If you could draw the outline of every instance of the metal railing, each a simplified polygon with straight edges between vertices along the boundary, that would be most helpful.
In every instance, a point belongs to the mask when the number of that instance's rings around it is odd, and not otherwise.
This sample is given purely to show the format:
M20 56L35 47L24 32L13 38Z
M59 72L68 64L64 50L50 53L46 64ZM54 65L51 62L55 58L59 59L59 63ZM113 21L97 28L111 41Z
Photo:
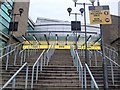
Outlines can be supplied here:
M120 65L111 58L105 55L104 57L106 57L104 58L110 62L111 72L112 81L113 85L115 85L114 72L114 66L117 67L119 67L120 69ZM96 51L100 54L101 54L102 57L102 52L98 51ZM108 63L107 62L107 64L108 64Z
M7 70L10 57L10 56L14 57L14 65L16 60L16 59L19 49L21 49L21 47L22 43L18 44L18 45L14 47L15 48L9 51L6 52L8 53L6 53L0 57L0 60L3 60L1 61L6 60L5 65L6 63L6 70Z
M2 90L6 88L12 80L12 89L15 89L16 81L16 77L24 68L25 66L26 68L26 74L25 85L25 89L27 89L28 77L28 66L27 62L25 63L24 63L20 69L7 81L0 90Z
M40 73L42 73L43 64L44 65L48 65L49 60L50 58L54 53L54 45L50 47L47 51L45 50L43 50L43 51L38 58L34 64L32 68L32 73L31 86L31 90L33 88L34 78L35 73L36 75L35 80L37 83L38 79L38 71L40 66ZM35 70L35 66L36 68L36 73Z
M85 63L84 72L84 76L85 88L87 88L87 84L86 71L87 70L90 76L91 80L91 86L92 90L94 88L96 88L96 90L99 90L98 86L90 70L89 66Z
M109 45L109 47L105 46L104 47L106 55L107 56L110 58L111 58L115 61L119 60L118 59L118 52L117 52L115 48L114 50L111 46L111 49Z
M73 49L72 45L70 51L73 59L74 65L77 69L78 76L79 78L80 83L81 81L82 87L83 89L83 67L81 62L77 51L74 51L74 47Z

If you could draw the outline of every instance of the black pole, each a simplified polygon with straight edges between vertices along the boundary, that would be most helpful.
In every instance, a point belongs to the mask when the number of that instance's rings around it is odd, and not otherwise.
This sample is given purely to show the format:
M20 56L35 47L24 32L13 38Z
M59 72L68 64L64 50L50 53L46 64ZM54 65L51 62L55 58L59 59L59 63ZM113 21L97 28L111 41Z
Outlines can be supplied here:
M84 9L84 19L85 31L85 62L88 66L88 58L87 45L87 35L86 22L86 9L85 11L86 7L85 9L85 3L83 3Z
M75 13L75 18L76 24L75 22L76 27L75 25L76 29L76 43L75 46L76 44L75 48L77 52L78 51L77 44L77 13Z
M103 33L102 28L102 24L100 24L100 28L101 38L101 49L103 62L103 75L104 81L103 79L104 83L104 90L108 90L108 78L107 65L105 56L104 43ZM98 0L97 4L98 2L98 6L100 6L100 4L99 0Z

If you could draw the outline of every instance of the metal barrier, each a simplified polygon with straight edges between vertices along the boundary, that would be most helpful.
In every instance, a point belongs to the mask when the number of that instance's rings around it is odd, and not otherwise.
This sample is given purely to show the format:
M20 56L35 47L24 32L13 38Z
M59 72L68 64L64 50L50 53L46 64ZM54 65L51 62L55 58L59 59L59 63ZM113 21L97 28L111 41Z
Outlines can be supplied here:
M111 47L111 49L109 45L109 47L105 46L104 47L106 52L106 56L109 56L107 57L114 59L112 60L117 61L118 57L118 52L114 49Z
M24 49L19 52L20 60L20 62L21 66L23 62L26 62L26 58L30 56L31 55L35 55L37 53L38 49Z
M16 81L16 76L22 71L25 66L26 68L26 74L25 85L25 89L27 89L28 76L28 66L27 62L25 63L24 63L20 69L8 80L0 90L2 90L6 88L12 80L12 89L15 89Z
M111 66L111 74L113 86L115 84L114 73L114 66L117 67L119 67L120 69L120 65L117 63L111 58L105 55L105 58L110 62ZM100 53L102 56L102 52L98 51L96 52Z
M36 78L35 76L36 80L35 78L36 83L38 80L38 75L39 65L40 67L40 73L42 73L43 64L44 65L48 65L48 63L50 58L54 53L54 48L53 47L55 46L51 46L47 51L43 50L43 51L38 58L34 64L32 68L32 75L31 86L31 90L33 88L33 84L35 71L35 66L36 68Z
M73 47L71 45L71 47L70 51L73 58L74 66L76 66L78 75L79 77L79 81L81 81L82 87L83 89L83 67L81 62L77 51L74 51Z
M9 57L12 56L14 56L14 63L15 63L18 50L19 50L19 47L21 47L22 43L18 44L18 45L14 47L15 48L1 56L0 59L1 60L3 61L4 59L2 58L7 58L4 60L6 60L5 64L6 62L6 69L7 71L9 61Z
M71 54L73 58L74 66L76 66L78 74L79 74L79 80L81 80L82 86L82 88L87 88L87 84L86 73L86 68L88 72L91 79L91 87L92 89L95 88L98 90L99 90L98 86L89 68L87 64L85 62L85 66L83 71L83 67L80 59L77 51L74 51L73 47L71 45L71 51L70 49L71 53ZM81 55L79 56L85 57L84 54L85 53L84 50L81 50L79 54ZM84 73L83 74L83 72L84 72ZM84 77L83 78L83 76L84 76Z
M88 65L85 63L84 74L84 76L85 88L87 88L87 83L86 74L86 70L87 70L90 76L91 80L91 87L92 89L95 88L98 90L99 90L98 86L90 70Z

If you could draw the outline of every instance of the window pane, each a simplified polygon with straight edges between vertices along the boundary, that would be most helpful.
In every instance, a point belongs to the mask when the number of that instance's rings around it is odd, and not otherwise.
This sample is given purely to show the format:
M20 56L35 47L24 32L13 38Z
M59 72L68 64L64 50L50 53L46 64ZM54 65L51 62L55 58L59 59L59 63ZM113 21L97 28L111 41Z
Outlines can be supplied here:
M11 21L10 17L8 15L7 16L5 12L0 9L1 16L3 16L9 23Z
M5 19L0 16L0 22L6 26L8 28L9 28L9 24Z
M1 31L7 35L8 35L8 28L4 27L0 22L0 27Z

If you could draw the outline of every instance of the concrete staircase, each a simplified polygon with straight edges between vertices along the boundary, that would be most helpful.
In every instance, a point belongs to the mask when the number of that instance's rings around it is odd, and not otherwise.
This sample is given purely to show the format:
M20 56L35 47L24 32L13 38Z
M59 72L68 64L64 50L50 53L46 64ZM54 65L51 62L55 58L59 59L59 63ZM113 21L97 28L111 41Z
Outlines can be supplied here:
M76 71L76 67L74 67L71 55L70 54L70 50L55 50L55 52L53 56L51 58L48 66L43 66L43 70L41 74L39 69L38 83L34 81L33 90L81 90L81 83L79 82L78 75ZM97 83L99 88L102 90L103 90L103 70L101 65L102 61L101 59L100 66L98 61L98 66L95 66L95 64L94 59L90 59L92 60L92 66L90 66L90 69ZM112 90L119 90L120 86L120 69L116 67L114 67L115 83L115 85L112 84L112 80L110 67L108 67L108 75L109 89ZM2 85L9 80L12 76L21 66L22 65L14 65L16 66L10 65L9 64L8 69L9 70L5 71L5 67L4 64L1 68L2 68L2 80L0 79L2 81ZM41 51L40 52L35 54L36 55L32 55L28 58L25 60L29 63L28 82L28 88L27 89L29 90L31 86L32 67L32 66L34 62L35 62L39 55L40 55ZM25 67L19 74L16 79L16 89L24 90L25 88L25 69L26 71ZM91 80L89 75L87 71L87 88L90 89L91 85ZM11 89L12 83L12 82L7 86L6 90ZM82 61L83 67L84 65L84 61L85 61L84 57L80 57L80 58ZM98 57L100 58L99 55Z
M5 64L3 63L2 67L0 67L1 70L2 68L1 77L1 82L2 82L0 86L4 85L15 73L18 69L19 71L19 68L23 65L20 65L20 58L18 55L17 62L16 64L18 65L13 65L10 61L9 67L8 65L8 70L5 70ZM31 81L32 71L32 67L35 62L39 56L41 54L42 50L38 50L40 51L35 54L29 55L31 56L26 58L26 62L27 62L29 66L27 67L29 67L28 76L28 87L30 90ZM16 80L16 88L14 89L21 89L19 90L23 89L24 90L25 89L25 85L26 73L26 67L17 75ZM11 88L12 86L12 82L5 88L8 90L9 89L13 89ZM19 57L19 61L18 59ZM26 54L27 56L27 53ZM12 61L13 63L13 60Z
M76 70L76 69L73 65L72 58L70 54L70 51L68 50L55 50L55 52L51 59L50 60L49 65L43 68L43 71L41 75L39 75L39 81L35 84L34 85L34 89L38 89L39 87L39 90L68 90L77 89L77 90L81 88L81 84L79 83L78 76Z

